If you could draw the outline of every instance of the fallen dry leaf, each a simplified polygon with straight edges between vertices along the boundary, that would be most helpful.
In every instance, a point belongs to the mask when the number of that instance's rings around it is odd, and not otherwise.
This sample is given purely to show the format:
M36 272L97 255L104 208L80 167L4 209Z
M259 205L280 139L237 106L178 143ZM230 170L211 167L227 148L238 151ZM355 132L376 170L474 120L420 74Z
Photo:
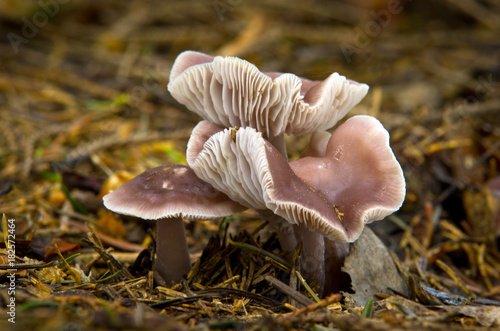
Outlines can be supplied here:
M348 273L351 279L351 287L355 294L344 292L342 293L346 296L346 300L350 305L359 306L365 305L368 300L379 293L391 295L395 293L400 293L404 295L408 295L408 289L405 282L399 273L388 250L382 242L369 227L365 227L359 239L351 245L351 250L345 261L342 271Z

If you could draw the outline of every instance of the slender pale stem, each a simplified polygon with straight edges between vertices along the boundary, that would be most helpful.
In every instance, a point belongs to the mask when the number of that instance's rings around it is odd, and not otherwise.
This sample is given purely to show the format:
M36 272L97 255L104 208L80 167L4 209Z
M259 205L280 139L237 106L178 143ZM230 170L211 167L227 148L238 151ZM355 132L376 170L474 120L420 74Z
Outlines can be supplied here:
M170 285L172 281L179 282L182 280L183 275L189 271L191 267L190 258L186 240L183 222L181 218L171 218L169 219L161 219L157 221L157 245L156 249L157 255L155 269L158 273L165 281L167 285Z
M301 273L310 284L316 283L319 287L318 292L319 296L322 296L325 285L325 254L324 237L319 233L312 231L301 225L294 225L294 232L298 243L302 242L303 243L300 262Z

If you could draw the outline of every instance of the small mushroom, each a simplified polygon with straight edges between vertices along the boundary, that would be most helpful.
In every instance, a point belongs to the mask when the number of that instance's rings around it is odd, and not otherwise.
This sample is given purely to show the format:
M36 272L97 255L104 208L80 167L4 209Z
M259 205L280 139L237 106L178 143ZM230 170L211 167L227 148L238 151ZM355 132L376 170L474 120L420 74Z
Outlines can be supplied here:
M201 122L195 129L188 144L187 161L199 177L209 182L217 189L227 194L229 198L247 207L263 211L270 210L294 225L294 231L297 241L302 241L304 246L302 261L309 265L306 275L328 289L335 288L325 282L334 282L324 271L331 272L347 252L346 245L336 244L356 241L366 223L381 219L399 209L405 197L405 183L402 170L389 145L389 135L377 119L367 116L355 116L337 128L325 144L325 134L308 150L311 155L289 163L273 145L263 138L261 133L250 127L239 129L234 137L228 129L214 133L218 129L212 124Z
M206 120L224 127L243 127L250 126L263 133L264 137L277 147L286 156L286 149L284 145L283 134L304 135L319 130L332 128L353 107L367 94L368 88L367 84L361 84L334 73L322 81L313 81L290 74L272 72L266 73L260 72L256 66L244 60L233 57L211 57L205 54L186 50L178 56L171 71L168 89L175 99Z
M192 220L203 219L212 219L231 215L245 208L232 201L224 194L218 191L210 184L197 177L192 169L186 166L176 165L174 166L164 166L151 169L128 181L112 192L103 197L104 204L108 209L121 214L135 216L143 219L156 220L157 229L156 248L157 256L155 269L164 281L168 284L172 281L179 282L184 274L190 270L190 258L184 231L183 218Z

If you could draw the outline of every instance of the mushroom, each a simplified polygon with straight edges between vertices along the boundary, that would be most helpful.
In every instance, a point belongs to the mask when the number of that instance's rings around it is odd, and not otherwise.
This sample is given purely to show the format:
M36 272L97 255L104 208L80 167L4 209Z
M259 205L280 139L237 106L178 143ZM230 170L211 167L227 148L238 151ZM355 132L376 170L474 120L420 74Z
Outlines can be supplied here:
M303 242L302 260L307 269L305 275L320 285L320 291L332 291L335 287L331 273L339 268L339 264L348 251L346 243L355 241L361 233L365 224L382 219L400 208L405 196L405 182L402 170L389 145L389 135L377 119L367 116L355 116L338 127L325 144L326 134L317 134L309 151L310 155L288 163L284 156L254 128L227 129L214 133L218 129L212 124L203 121L195 128L188 144L187 157L188 164L200 178L210 183L218 190L227 194L229 198L247 207L263 211L269 211L293 224L296 240Z
M224 194L218 191L210 184L197 177L192 169L186 166L177 165L173 166L163 166L151 169L128 181L112 192L103 197L104 205L109 209L117 213L139 217L143 219L156 220L157 229L156 248L157 256L155 270L168 285L172 281L179 282L184 274L190 270L190 258L184 231L183 218L192 220L201 219L213 219L231 215L244 209L241 205L231 200Z
M264 138L271 142L282 154L286 155L283 134L304 135L333 127L353 107L367 94L368 86L348 79L336 73L321 81L312 81L287 73L270 72L266 73L260 72L256 66L244 60L234 57L211 56L193 51L185 51L178 56L171 71L168 89L176 100L206 120L223 127L252 127L263 134Z

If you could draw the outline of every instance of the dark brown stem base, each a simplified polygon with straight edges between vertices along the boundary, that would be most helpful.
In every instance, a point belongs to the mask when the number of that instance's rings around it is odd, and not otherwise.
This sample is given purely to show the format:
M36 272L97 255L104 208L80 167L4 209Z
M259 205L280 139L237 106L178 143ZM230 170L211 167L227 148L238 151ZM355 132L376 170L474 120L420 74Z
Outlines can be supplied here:
M186 240L183 222L181 218L173 218L169 219L161 219L157 221L157 244L156 249L157 257L155 266L155 270L166 283L168 287L172 281L176 282L180 282L185 274L190 270L191 266L189 253Z

